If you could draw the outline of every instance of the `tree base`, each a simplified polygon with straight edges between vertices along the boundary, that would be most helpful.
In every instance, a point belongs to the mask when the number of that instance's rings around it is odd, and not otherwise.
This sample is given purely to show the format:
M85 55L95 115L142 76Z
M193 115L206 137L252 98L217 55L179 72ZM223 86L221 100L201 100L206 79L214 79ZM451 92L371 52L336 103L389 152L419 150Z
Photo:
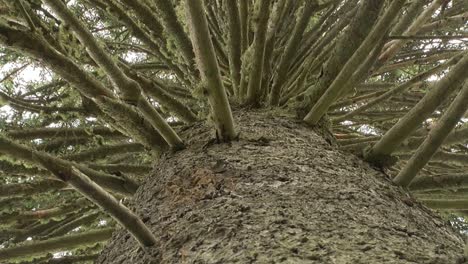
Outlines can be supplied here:
M251 112L238 114L236 121L241 132L239 141L228 144L212 144L213 132L199 123L186 130L187 149L165 156L155 165L155 172L138 191L134 198L134 207L159 240L159 245L145 250L140 249L138 243L125 231L117 232L96 263L130 263L134 264L161 263L456 263L463 260L463 240L451 227L432 211L416 201L399 187L394 186L389 178L354 156L337 150L303 124L283 117Z

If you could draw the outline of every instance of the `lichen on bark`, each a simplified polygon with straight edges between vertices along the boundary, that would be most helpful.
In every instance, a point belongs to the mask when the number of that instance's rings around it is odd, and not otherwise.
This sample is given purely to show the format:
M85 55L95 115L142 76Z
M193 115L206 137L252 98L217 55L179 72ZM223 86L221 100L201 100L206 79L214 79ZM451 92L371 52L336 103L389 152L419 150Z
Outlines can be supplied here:
M146 252L138 250L138 243L124 231L116 233L96 263L227 263L451 263L462 260L462 239L444 220L415 200L404 190L392 184L390 178L349 153L341 152L324 140L308 127L280 113L250 112L236 111L236 124L243 130L239 140L228 144L212 144L212 134L209 128L199 122L181 134L187 138L187 149L163 157L155 166L155 170L135 195L133 206L160 241L159 245Z

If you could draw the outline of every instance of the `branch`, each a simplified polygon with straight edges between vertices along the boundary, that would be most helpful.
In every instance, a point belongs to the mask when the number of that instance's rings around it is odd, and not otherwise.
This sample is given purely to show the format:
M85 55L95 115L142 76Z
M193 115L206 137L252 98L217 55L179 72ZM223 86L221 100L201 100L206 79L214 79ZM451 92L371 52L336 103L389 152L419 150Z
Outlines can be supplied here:
M348 119L383 102L383 101L416 85L420 85L422 81L454 64L458 62L464 55L460 53L453 57L448 61L443 64L437 66L424 72L419 74L408 81L393 88L367 103L353 110L348 112L344 115L333 119L335 123L343 121Z
M56 0L44 0L48 5L65 23L69 25L82 45L86 46L86 51L95 62L102 68L109 78L114 86L119 89L122 94L123 101L135 102L139 99L140 93L137 85L124 75L112 58L107 53L94 37L73 14L62 1Z
M8 184L0 185L0 197L7 197L27 195L32 195L47 192L51 190L55 190L60 189L67 187L67 184L62 181L52 180L43 180L41 181L37 181L12 184L14 183Z
M431 63L449 59L461 53L459 52L461 51L450 51L448 52L438 53L433 55L427 56L422 58L420 57L386 65L381 67L373 72L373 75L379 75L383 73L407 67L413 67L415 64L420 63Z
M76 220L82 214L94 209L91 207L89 208L84 208L81 210L74 211L67 214L60 220L56 220L53 218L46 222L44 221L47 219L38 219L37 224L33 224L29 225L26 229L21 230L21 232L14 237L13 242L21 242L26 241L28 237L32 237L34 239L39 238L41 239L45 237L45 235L49 233L62 225L67 224L68 222ZM59 216L54 218L61 218ZM84 198L79 200L85 200Z
M64 3L59 0L44 0L61 18L65 22L70 25L80 42L85 46L88 53L93 59L105 72L115 87L119 89L122 94L123 101L136 105L143 115L161 135L171 147L178 149L183 146L182 141L175 132L144 97L141 96L141 87L137 82L131 79L119 68L114 60L103 48L89 31L76 17L67 7Z
M309 0L305 1L302 13L293 30L291 33L291 37L288 41L285 48L278 66L276 70L277 75L270 92L270 105L275 106L279 104L280 97L283 86L286 81L288 74L288 70L294 59L294 55L297 51L300 46L303 35L308 23L311 18L313 13L317 10L319 6L316 0Z
M248 73L248 80L247 95L246 102L251 105L255 106L259 106L259 101L261 98L261 84L262 78L266 39L268 23L270 11L271 0L259 0L259 7L256 19L258 23L256 29L252 46L252 58L245 58L246 62L245 61L244 66L248 66L247 59L250 59L252 64L251 69ZM243 69L243 72L247 72L247 69ZM241 94L241 98L245 95Z
M71 160L77 162L87 161L105 158L105 157L119 154L123 153L144 152L144 146L138 143L121 143L123 144L107 145L101 146L96 148L85 150L78 153L71 154L62 156L63 159Z
M104 127L92 127L90 128L39 128L33 129L13 130L7 131L6 135L14 139L26 139L49 138L75 138L92 137L97 135L101 136L110 137L124 137L119 131L114 130Z
M33 256L39 254L47 252L75 248L84 245L94 244L95 243L108 240L111 236L114 230L111 228L105 228L107 229L94 230L83 233L75 234L51 239L43 241L35 241L18 246L9 248L4 248L0 249L0 260L2 261L9 260L21 257Z
M416 34L428 19L430 19L433 14L446 0L434 0L416 19L410 26L402 35L412 35ZM396 54L406 42L405 40L394 40L386 44L385 51L379 56L379 65L382 65Z
M55 168L57 170L66 170L73 166L75 166L88 175L96 182L104 187L116 192L126 195L132 195L138 187L138 185L128 179L125 179L91 169L83 165L77 164L54 157L46 153L34 150L22 145L16 143L0 135L0 152L25 161L42 166L52 172L51 168ZM63 178L58 177L59 180L67 180Z
M457 174L446 174L440 175L419 177L413 180L409 186L410 190L415 191L421 191L428 192L426 191L449 190L465 189L468 188L468 173L459 173Z
M37 151L30 150L22 146L9 141L4 138L0 138L0 152L5 152L11 155L14 153L20 158L34 160L50 171L58 178L69 183L82 194L101 207L133 234L142 245L146 246L150 246L156 243L156 239L137 216L132 213L125 207L118 202L115 198L105 191L88 177L83 173L93 171L83 166L77 166L80 170L76 169L73 164Z
M394 183L403 186L408 186L417 174L432 157L464 114L468 109L468 82L466 82L462 89L441 118L438 121L435 127L431 130L426 139L407 163L406 165L393 180Z
M47 237L51 237L60 236L64 235L76 228L82 225L88 224L94 221L100 214L100 212L93 212L95 213L91 213L83 215L79 217L56 228L50 232L47 233Z
M226 7L228 22L228 40L229 62L232 84L234 92L237 93L239 92L240 77L242 50L242 44L241 27L239 10L237 1L225 0L224 3Z
M125 64L124 68L129 76L138 82L143 91L150 96L158 101L162 106L167 107L169 111L182 120L188 123L192 123L198 120L196 114L192 112L188 106L177 100L167 93L163 88L164 85L160 82L146 78L133 72Z
M79 208L83 206L84 198L77 200L72 203L63 205L63 206L46 209L41 209L41 210L21 212L5 213L0 216L1 223L6 225L16 221L27 219L47 219L63 215L74 211Z
M402 119L389 130L385 134L365 155L367 161L378 164L382 161L386 160L400 145L428 116L432 114L437 107L456 89L462 84L466 76L464 75L468 66L468 52L464 52L464 56L444 77L434 84L430 90L425 95Z
M190 40L184 31L182 26L177 19L177 16L173 8L172 1L168 0L154 0L152 1L159 10L160 17L163 24L168 34L175 40L175 44L180 50L187 64L191 67L194 62L194 55L192 46Z
M68 82L80 90L85 95L90 98L98 96L106 96L113 97L113 93L94 78L87 73L68 57L60 53L49 44L42 36L29 32L11 27L0 18L0 42L7 47L10 47L24 53L26 53L43 62L54 71L60 75Z
M134 236L139 242L144 247L152 246L157 243L157 240L149 229L145 225L142 220L112 196L95 183L87 176L72 166L63 176L68 178L68 182L89 199L102 208L116 220ZM65 172L55 172L58 173L63 173Z
M302 110L312 113L312 108L327 90L337 77L344 66L352 56L369 34L378 18L379 12L382 9L383 1L361 1L356 8L357 12L350 23L346 24L345 20L339 22L344 22L337 25L337 29L347 26L343 33L335 32L332 37L337 36L336 43L331 52L327 52L325 59L326 63L319 61L317 66L322 68L318 81L313 85L308 87L307 91L303 95L296 97L300 102ZM361 55L356 55L353 64L359 59L361 59ZM330 45L334 39L329 39L325 45ZM378 35L374 30L373 36L377 39ZM366 56L370 50L366 50ZM362 54L363 50L358 53ZM341 84L337 82L335 85ZM348 63L349 67L352 64ZM310 117L306 119L311 119Z
M203 81L204 89L207 89L208 97L211 107L211 113L218 135L222 141L230 141L237 137L232 116L230 105L227 98L226 92L222 83L216 58L213 46L208 29L206 17L204 13L204 8L201 0L185 0L185 5L190 28L192 41L195 52L198 67L201 73Z
M2 100L6 102L11 106L20 110L24 110L34 112L40 113L42 112L46 113L61 112L61 113L68 112L72 112L85 113L87 109L75 107L54 107L38 105L32 104L19 99L14 98L0 91L0 100Z
M156 151L159 148L164 148L165 142L161 140L161 136L157 129L154 128L155 124L159 124L163 134L166 136L166 140L177 145L180 140L177 136L162 118L158 115L153 115L155 111L153 107L145 100L139 100L138 103L142 110L153 124L150 125L132 108L114 99L114 94L93 77L64 55L59 53L54 49L40 36L12 28L0 20L0 37L0 42L26 53L44 62L52 69L75 87L79 89L82 94L93 100L102 112L98 112L108 123L119 128L129 135L148 147Z
M394 36L389 36L386 38L391 39L395 39L414 40L423 40L442 39L468 39L468 35L443 35L425 36L421 35L403 36L398 36L392 35Z
M71 264L77 262L81 263L84 261L92 261L98 258L100 254L92 254L90 255L81 255L67 256L63 256L59 258L52 258L48 260L47 264Z
M151 166L128 164L101 164L89 163L85 165L92 169L105 171L109 173L121 172L124 173L132 174L145 175L151 171L152 167Z
M448 210L467 210L468 208L468 199L445 200L439 199L435 200L425 199L421 199L419 200L427 206L433 209Z
M369 34L368 34L359 47L343 67L331 84L310 111L304 119L304 121L315 126L329 108L347 87L348 81L368 56L370 50L372 50L376 43L380 43L386 34L392 24L392 22L397 16L405 1L406 0L394 0L391 4ZM355 85L349 85L349 87L353 87Z
M163 54L161 46L164 44L159 40L155 40L135 22L123 8L123 7L111 0L91 0L94 4L100 7L104 10L110 10L110 12L114 14L115 18L118 20L131 30L135 37L139 39L143 43L150 48L153 53L168 67L173 71L180 81L190 87L190 82L189 82L181 69L174 62L171 58L168 58L167 54ZM101 7L101 2L99 1L104 1L109 8ZM142 5L136 1L130 1L130 3L137 6ZM155 27L157 27L157 21L154 21ZM143 17L137 16L141 19ZM158 38L161 36L157 36ZM150 28L153 29L154 27Z
M249 5L250 5L248 0L240 0L239 3L239 13L240 17L241 33L241 51L242 55L246 51L250 44L249 37Z

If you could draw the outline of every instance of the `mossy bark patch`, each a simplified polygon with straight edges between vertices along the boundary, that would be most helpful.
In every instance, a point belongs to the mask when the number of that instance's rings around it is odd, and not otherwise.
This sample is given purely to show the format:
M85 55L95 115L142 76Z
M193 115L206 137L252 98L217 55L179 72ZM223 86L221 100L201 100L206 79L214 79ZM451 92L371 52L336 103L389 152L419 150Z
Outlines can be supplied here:
M241 129L240 139L229 144L214 144L213 131L202 124L195 124L181 133L186 138L187 149L163 157L155 166L155 170L135 195L132 207L137 211L159 240L157 246L142 251L137 243L126 231L117 232L96 263L302 263L455 263L462 260L463 242L460 236L444 221L433 212L416 201L402 189L393 185L388 177L351 154L338 151L305 125L277 113L273 116L260 112L236 113L236 121Z

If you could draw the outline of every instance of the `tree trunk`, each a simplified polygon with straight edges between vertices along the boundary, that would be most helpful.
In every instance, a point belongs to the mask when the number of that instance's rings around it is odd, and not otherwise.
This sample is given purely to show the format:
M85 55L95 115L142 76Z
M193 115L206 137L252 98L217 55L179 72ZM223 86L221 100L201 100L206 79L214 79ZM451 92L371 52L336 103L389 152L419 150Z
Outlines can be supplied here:
M217 144L213 139L213 131L200 123L182 131L188 147L181 151L163 156L156 164L154 173L138 191L134 197L133 208L139 213L158 239L158 245L145 250L139 249L139 244L125 231L117 231L96 263L281 263L456 263L463 260L463 242L460 236L444 221L432 211L416 201L402 189L393 185L390 178L349 153L338 151L310 128L281 113L251 112L239 112L236 117L241 139L230 144Z

